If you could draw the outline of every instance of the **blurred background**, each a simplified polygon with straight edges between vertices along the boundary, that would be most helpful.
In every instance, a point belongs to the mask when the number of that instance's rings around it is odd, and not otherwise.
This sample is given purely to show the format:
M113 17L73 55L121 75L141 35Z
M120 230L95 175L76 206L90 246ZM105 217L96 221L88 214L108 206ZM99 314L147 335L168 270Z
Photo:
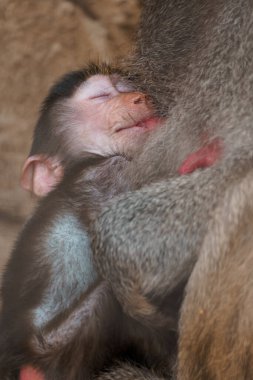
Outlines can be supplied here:
M0 151L0 269L2 268L10 251L16 236L26 218L31 211L35 201L31 196L20 188L19 183L20 171L30 147L33 128L37 119L39 107L49 88L58 77L67 71L82 67L88 60L99 59L111 62L128 55L132 48L140 12L140 0L0 0Z

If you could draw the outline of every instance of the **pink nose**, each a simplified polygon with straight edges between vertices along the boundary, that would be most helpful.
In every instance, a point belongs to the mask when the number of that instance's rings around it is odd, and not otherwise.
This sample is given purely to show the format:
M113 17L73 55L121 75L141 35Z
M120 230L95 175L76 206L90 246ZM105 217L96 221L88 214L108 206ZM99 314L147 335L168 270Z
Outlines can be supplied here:
M147 96L144 94L140 92L130 92L128 93L120 93L118 99L124 107L130 107L134 109L138 110L139 106L141 108L148 108L150 107L150 103Z
M146 95L142 94L136 94L136 95L133 100L133 103L136 104L145 103L146 101Z

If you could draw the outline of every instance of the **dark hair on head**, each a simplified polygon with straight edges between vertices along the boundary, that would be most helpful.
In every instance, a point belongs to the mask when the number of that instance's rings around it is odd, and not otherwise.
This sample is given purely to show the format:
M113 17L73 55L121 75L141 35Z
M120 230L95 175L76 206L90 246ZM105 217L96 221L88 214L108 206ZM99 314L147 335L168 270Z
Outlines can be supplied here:
M47 111L50 107L54 105L55 102L63 98L67 98L72 96L75 91L80 85L82 83L92 76L100 74L103 75L119 74L122 75L122 71L109 65L105 63L99 64L94 63L90 63L85 67L79 70L73 71L66 74L62 77L54 84L50 90L48 95L43 103L42 112Z
M52 116L50 113L51 109L60 101L71 97L78 87L90 77L94 75L109 75L116 74L123 75L122 71L118 68L112 66L105 63L98 64L94 63L90 63L82 69L70 72L61 77L51 88L41 107L40 116L34 130L32 146L29 155L44 153L50 155L48 156L54 155L62 149L58 141L55 140L54 127L52 124Z

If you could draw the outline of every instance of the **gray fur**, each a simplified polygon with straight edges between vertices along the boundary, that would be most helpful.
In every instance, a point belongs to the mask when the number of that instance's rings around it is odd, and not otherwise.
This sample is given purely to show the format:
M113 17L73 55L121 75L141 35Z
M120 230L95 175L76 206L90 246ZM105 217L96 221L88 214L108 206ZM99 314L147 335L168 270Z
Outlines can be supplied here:
M120 172L121 167L127 161L121 157L106 158L94 155L89 158L84 159L67 169L62 181L41 201L34 214L27 222L17 241L10 258L4 275L2 287L2 308L0 322L0 377L7 380L16 380L16 371L27 364L39 366L47 380L74 379L90 379L95 369L103 367L105 361L109 361L111 354L121 346L121 333L120 328L123 318L119 319L120 309L107 284L99 278L93 264L88 233L88 225L102 202L108 199L115 190L112 172ZM66 362L66 354L69 362Z
M94 228L93 246L98 270L111 284L116 295L128 313L140 320L145 317L144 312L139 306L139 301L144 299L154 307L157 298L164 299L180 282L188 279L201 252L201 247L216 208L222 201L226 190L238 184L252 168L253 160L253 2L249 0L216 0L212 1L192 0L147 0L145 4L138 45L132 69L139 74L139 86L153 97L159 113L168 118L166 126L157 131L134 160L127 172L132 181L130 187L137 190L118 198L105 207ZM178 177L177 170L186 156L201 147L203 136L208 136L209 140L218 136L224 142L223 158L213 167L184 177ZM207 369L197 356L190 358L192 366L203 366L199 379L212 379L212 367ZM241 359L250 366L252 356L246 357L247 352ZM151 319L155 323L156 310L151 307ZM225 365L226 358L220 358L220 366ZM196 376L189 375L188 379L197 380ZM206 272L212 271L211 267L207 264ZM185 370L187 374L187 361L184 361ZM198 329L193 332L198 336ZM194 301L190 307L195 308ZM202 284L197 283L201 290Z
M90 244L87 234L80 223L77 216L69 211L57 216L43 232L41 239L41 254L39 258L40 262L37 261L38 268L46 262L50 265L50 279L47 286L44 291L42 302L33 310L34 316L32 319L36 327L42 327L65 309L68 309L71 304L76 300L98 279L92 262Z

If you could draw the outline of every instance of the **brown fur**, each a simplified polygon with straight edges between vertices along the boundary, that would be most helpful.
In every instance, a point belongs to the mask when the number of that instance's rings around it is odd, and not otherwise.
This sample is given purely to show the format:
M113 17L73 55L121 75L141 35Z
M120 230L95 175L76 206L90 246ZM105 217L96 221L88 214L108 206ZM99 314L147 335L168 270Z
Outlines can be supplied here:
M244 179L228 189L224 198L216 210L200 252L200 256L189 281L187 288L185 301L183 305L180 325L179 358L178 379L182 380L193 379L215 379L219 380L226 379L236 380L241 379L251 379L253 375L252 368L253 352L252 348L253 330L253 312L252 308L253 284L252 278L253 256L253 175L252 170Z

